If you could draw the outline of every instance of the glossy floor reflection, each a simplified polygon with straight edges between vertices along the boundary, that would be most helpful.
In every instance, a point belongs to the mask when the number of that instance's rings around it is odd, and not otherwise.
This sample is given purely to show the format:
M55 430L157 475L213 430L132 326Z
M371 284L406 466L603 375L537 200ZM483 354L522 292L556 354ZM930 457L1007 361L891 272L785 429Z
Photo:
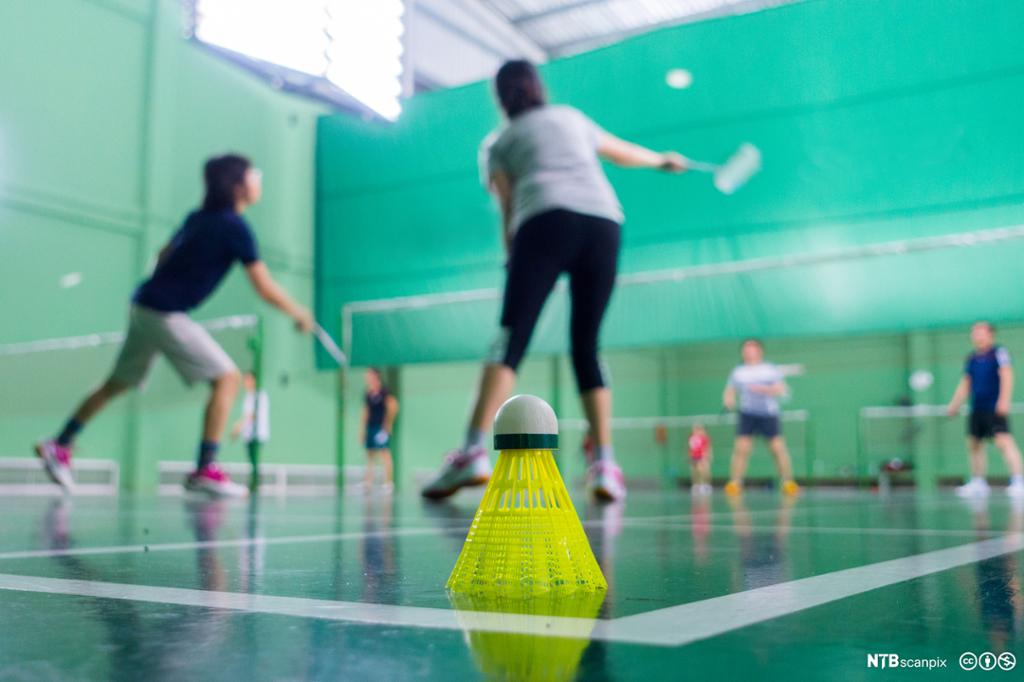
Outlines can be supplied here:
M947 668L919 673L931 680L963 675L958 659L963 651L1024 654L1022 576L1024 508L1000 496L973 505L944 494L929 496L815 490L792 502L771 493L750 491L742 501L695 499L682 492L634 493L625 505L595 506L576 498L589 538L610 586L604 601L584 609L523 607L501 615L489 606L453 604L443 589L478 501L471 493L444 504L426 504L413 495L191 503L183 499L9 498L0 500L0 679L474 679L488 677L534 679L867 679L883 673L865 666L869 653L896 653L905 658L945 658Z

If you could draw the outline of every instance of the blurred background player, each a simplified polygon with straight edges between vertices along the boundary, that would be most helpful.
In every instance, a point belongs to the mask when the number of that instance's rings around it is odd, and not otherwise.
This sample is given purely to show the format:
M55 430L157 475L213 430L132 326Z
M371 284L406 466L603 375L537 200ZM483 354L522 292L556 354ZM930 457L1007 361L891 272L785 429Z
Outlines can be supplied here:
M712 454L712 448L710 438L702 424L694 424L688 439L688 447L691 471L691 492L696 495L710 495L712 491L710 469Z
M515 384L516 373L544 304L561 274L568 273L571 298L571 353L575 376L597 455L587 471L588 488L593 496L610 501L623 498L626 492L623 475L614 457L611 432L612 399L598 356L600 328L615 285L623 215L620 203L600 164L602 158L620 166L679 172L686 170L687 159L678 154L656 152L611 136L576 108L548 105L546 92L537 69L527 61L517 60L505 63L495 76L496 96L508 122L485 140L480 153L485 186L496 196L502 219L502 241L509 256L500 330L483 371L463 446L447 455L439 473L422 491L427 498L443 498L463 487L487 483L492 472L483 436Z
M968 497L988 495L990 491L986 478L987 460L984 441L992 439L1000 451L1010 473L1010 483L1006 491L1010 496L1024 498L1024 482L1021 453L1009 429L1008 415L1011 407L1014 377L1009 352L1002 346L995 344L995 328L989 321L979 321L972 326L970 337L975 350L967 357L963 375L946 410L950 416L956 415L967 398L971 397L971 411L968 423L967 445L971 478L966 484L957 488L957 494Z
M298 329L307 334L313 328L313 317L276 283L258 253L255 236L241 214L262 197L262 176L245 157L229 154L209 159L204 166L205 196L201 207L189 214L182 226L160 252L153 274L137 288L132 299L127 333L114 367L106 381L86 397L55 438L38 443L34 449L51 478L66 489L72 486L71 460L74 440L86 423L125 390L141 385L158 355L164 355L187 385L199 381L209 382L211 389L205 412L195 471L185 479L186 489L216 496L246 496L247 489L234 483L216 464L219 445L242 377L233 361L208 332L186 314L212 295L236 261L243 265L250 283L260 297L293 319Z
M251 372L247 372L243 378L245 394L243 398L242 413L232 430L232 438L237 439L241 437L246 446L249 458L254 467L258 466L258 451L261 446L269 441L270 435L270 402L268 392L264 389L257 390L255 375Z
M742 343L741 352L743 363L735 368L730 375L723 396L723 405L730 411L737 409L737 396L739 413L729 481L724 489L728 495L737 495L742 492L743 480L752 450L754 437L761 437L765 439L774 458L780 476L782 491L789 496L799 492L799 487L793 479L791 461L785 441L781 433L779 399L789 393L781 371L773 364L764 361L763 343L755 339L747 339Z
M375 463L379 461L383 470L384 478L382 486L385 491L393 490L393 464L390 447L390 438L399 409L398 401L383 383L383 375L378 368L369 368L364 375L366 389L362 419L363 427L363 440L367 454L364 487L368 490L372 488L375 476Z

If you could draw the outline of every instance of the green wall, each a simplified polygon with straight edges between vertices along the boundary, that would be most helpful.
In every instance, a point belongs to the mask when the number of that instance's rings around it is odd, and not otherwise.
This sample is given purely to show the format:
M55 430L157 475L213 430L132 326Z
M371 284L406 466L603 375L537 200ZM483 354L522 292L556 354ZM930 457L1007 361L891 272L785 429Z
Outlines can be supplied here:
M722 159L742 141L754 142L764 154L764 171L739 193L726 197L715 192L706 176L669 177L649 172L610 170L627 215L621 270L627 273L837 249L1019 224L1024 213L1024 135L1020 126L1024 64L1016 29L1024 22L1024 3L992 0L812 0L767 11L668 29L542 67L554 99L578 106L611 131L656 148L677 148L697 158ZM337 116L322 119L318 139L318 287L320 316L335 322L345 302L406 295L500 286L502 273L495 212L478 179L477 145L499 120L487 83L416 97L393 127ZM1024 305L1024 290L1014 284L1015 265L1024 255L1024 239L999 244L633 287L619 287L603 334L607 348L729 339L748 334L776 337L899 331L961 324L979 314L1017 320ZM355 317L354 361L380 364L480 358L492 334L497 302ZM561 351L565 344L563 306L555 302L534 342L534 351ZM663 85L667 68L690 68L695 84L677 92ZM991 286L1005 295L985 296Z
M323 108L274 91L261 81L185 41L180 4L171 0L10 0L0 4L0 81L5 85L0 104L0 278L0 344L115 330L123 327L129 296L155 253L201 196L200 163L212 154L233 150L248 154L264 171L265 199L247 214L258 235L263 256L281 283L303 301L313 299L312 275L315 120ZM256 299L238 271L195 317L207 318L239 313L258 313L266 317L266 368L273 409L273 441L265 450L268 461L332 463L334 387L330 375L314 373L311 341L294 334L287 322ZM157 460L193 458L205 390L185 391L166 366L159 367L145 393L126 399L96 420L80 439L80 456L120 460L126 486L148 491L154 483ZM101 379L111 360L110 349L21 358L16 368L0 360L0 456L27 456L33 439L53 433L84 391ZM67 272L83 273L80 286L61 290L57 280ZM230 446L225 459L244 459L240 447Z
M626 211L622 273L802 255L819 255L900 240L912 240L1019 225L1024 221L1024 136L1021 125L1024 60L1016 30L1024 21L1024 3L993 0L811 0L767 11L666 29L542 67L553 101L576 105L612 132L659 149L676 148L696 158L723 159L743 140L763 150L764 170L733 197L716 193L707 177L608 169ZM616 416L714 413L739 337L765 337L776 361L804 363L808 374L795 380L791 408L811 411L811 426L791 428L797 473L821 479L866 475L881 456L858 448L858 409L907 399L930 404L947 400L967 346L963 325L980 317L1011 323L1022 319L1024 291L1017 282L1024 239L787 267L618 288L602 334L616 386ZM479 141L500 122L487 82L412 99L394 126L331 115L320 119L317 146L317 288L319 317L338 326L345 303L502 286L497 213L480 184L477 156ZM353 362L402 366L403 473L434 467L441 451L458 444L477 369L496 328L498 301L489 300L353 315ZM523 373L526 390L560 396L562 416L579 416L565 360L559 360L559 391L551 380L551 358L565 355L567 322L564 295L558 293L545 308ZM628 474L645 478L682 470L682 434L672 434L667 448L657 447L651 433L620 433L616 440ZM912 454L931 480L963 473L962 424L949 422L931 429ZM938 382L925 394L908 396L907 375L924 362L935 370ZM683 92L667 89L663 76L674 66L691 70L695 84ZM720 430L715 473L721 477L727 468L728 434ZM578 476L576 445L566 438L568 475ZM352 462L360 449L349 427L346 456ZM764 456L753 462L754 475L768 474L772 467Z

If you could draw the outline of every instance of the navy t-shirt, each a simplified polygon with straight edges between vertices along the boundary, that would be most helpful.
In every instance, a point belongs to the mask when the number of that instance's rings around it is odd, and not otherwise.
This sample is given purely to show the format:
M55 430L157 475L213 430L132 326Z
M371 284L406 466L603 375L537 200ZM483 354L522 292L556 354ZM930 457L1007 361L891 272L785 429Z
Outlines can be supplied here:
M372 433L383 429L386 413L386 408L387 400L390 394L387 389L382 388L377 394L365 393L365 402L367 409L367 430Z
M134 303L162 312L181 312L195 308L213 293L236 260L247 266L259 259L255 238L250 228L241 216L232 210L214 211L197 210L188 216L183 225L170 241L169 250L150 278L138 287L133 298Z
M1001 383L999 373L1000 368L1011 364L1010 356L1007 350L1001 346L995 346L983 352L975 352L969 355L966 362L964 372L971 380L972 406L975 411L982 412L994 412L998 401Z

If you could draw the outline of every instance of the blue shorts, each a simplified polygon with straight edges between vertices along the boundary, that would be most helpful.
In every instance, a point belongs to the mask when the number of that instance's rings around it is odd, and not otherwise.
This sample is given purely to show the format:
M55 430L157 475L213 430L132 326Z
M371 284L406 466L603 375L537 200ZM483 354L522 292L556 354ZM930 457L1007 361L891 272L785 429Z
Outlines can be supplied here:
M777 437L781 432L779 415L759 415L745 414L741 413L738 420L736 434L743 437L761 436L767 439L771 439Z
M368 450L381 450L390 448L390 435L385 430L369 428L366 435L365 448Z

